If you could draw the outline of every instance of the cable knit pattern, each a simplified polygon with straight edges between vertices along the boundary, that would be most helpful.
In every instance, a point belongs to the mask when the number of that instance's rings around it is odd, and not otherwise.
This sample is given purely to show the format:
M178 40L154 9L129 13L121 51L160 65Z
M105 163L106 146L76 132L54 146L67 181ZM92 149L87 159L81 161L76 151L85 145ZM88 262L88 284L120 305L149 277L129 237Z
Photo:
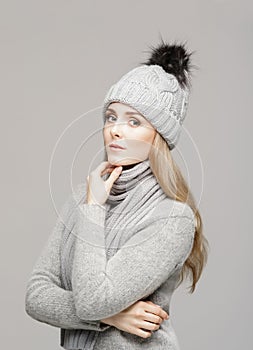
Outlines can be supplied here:
M175 147L178 142L182 127L183 122L186 116L189 102L189 87L181 88L175 76L166 72L160 65L145 65L145 64L134 68L125 74L116 82L111 86L106 95L103 102L102 116L105 123L105 112L111 102L119 102L127 104L141 113L166 140L171 151ZM188 72L185 70L185 75L190 79Z
M27 286L26 299L26 311L33 319L61 328L60 345L65 349L92 349L96 350L143 349L165 349L178 350L179 346L172 322L172 315L147 339L119 330L114 327L104 324L100 320L118 313L139 300L150 300L159 305L169 313L170 300L178 280L180 271L192 248L195 230L193 212L187 204L175 201L167 197L158 185L147 160L129 169L124 170L114 184L107 201L104 205L86 204L86 183L80 183L63 207L54 229L33 270Z

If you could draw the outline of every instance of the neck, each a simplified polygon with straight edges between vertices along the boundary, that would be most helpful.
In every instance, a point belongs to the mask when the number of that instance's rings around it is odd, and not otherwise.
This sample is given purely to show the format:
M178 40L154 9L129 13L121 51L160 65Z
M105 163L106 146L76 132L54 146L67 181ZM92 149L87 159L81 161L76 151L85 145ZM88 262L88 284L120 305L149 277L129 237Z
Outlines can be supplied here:
M150 166L149 159L136 163L123 166L121 173L114 183L112 187L109 195L107 200L109 203L113 203L118 202L124 199L131 190L136 187L139 182L149 176L152 172Z
M122 165L123 168L122 171L125 170L133 168L135 166L141 162L137 162L139 163L128 164L126 165Z

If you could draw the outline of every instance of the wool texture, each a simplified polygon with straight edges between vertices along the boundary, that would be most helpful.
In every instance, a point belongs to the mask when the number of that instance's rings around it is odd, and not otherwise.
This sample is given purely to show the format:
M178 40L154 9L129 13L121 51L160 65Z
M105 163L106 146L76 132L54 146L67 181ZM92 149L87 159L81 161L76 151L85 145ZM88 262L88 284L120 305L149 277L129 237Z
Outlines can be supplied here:
M152 172L148 159L131 168L123 170L111 189L108 199L104 205L86 203L86 183L79 184L62 209L56 225L35 265L27 286L26 297L26 312L34 319L60 328L60 345L65 349L113 350L124 349L164 349L179 350L179 345L170 313L170 301L177 284L180 271L192 248L195 229L193 212L187 204L170 199L164 194ZM170 318L162 322L160 328L147 339L120 330L100 321L124 310L139 300L150 300L159 305L170 314Z
M144 64L131 70L125 74L116 82L109 89L103 101L103 107L102 114L105 123L105 113L110 103L117 102L123 103L129 105L143 115L162 136L166 140L170 150L174 149L179 139L182 129L182 125L186 115L188 107L190 90L187 86L181 87L176 77L172 74L167 73L161 66L156 64L148 65ZM189 73L185 71L185 75L190 80Z

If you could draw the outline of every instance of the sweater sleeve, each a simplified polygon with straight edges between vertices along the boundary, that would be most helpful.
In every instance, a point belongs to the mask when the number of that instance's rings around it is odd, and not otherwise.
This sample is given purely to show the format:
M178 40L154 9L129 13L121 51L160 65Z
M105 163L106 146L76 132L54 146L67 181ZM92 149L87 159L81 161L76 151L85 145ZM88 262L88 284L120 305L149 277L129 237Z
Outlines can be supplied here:
M111 326L96 320L82 320L77 316L72 291L66 290L61 287L60 270L60 245L63 231L65 227L64 223L69 214L71 205L74 203L72 196L64 203L61 213L62 221L59 216L55 226L34 266L26 287L25 302L25 312L34 319L52 326L68 329L79 329L103 331Z
M104 227L105 211L104 207L97 204L89 204L85 203L80 205L75 234L77 235L74 256L72 276L72 286L77 314L80 318L92 320L109 317L120 312L137 301L153 293L160 285L166 281L178 266L183 264L189 255L193 245L195 229L193 212L189 206L185 214L176 215L158 219L141 229L132 237L108 260L106 259Z

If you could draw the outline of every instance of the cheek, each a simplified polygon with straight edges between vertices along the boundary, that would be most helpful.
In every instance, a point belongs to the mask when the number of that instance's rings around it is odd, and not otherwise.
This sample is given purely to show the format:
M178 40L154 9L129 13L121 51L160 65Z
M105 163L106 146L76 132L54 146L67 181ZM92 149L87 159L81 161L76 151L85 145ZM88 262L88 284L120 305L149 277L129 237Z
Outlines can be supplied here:
M152 146L154 136L155 134L154 130L146 128L142 128L144 129L135 130L134 134L132 131L131 135L126 142L127 142L127 150L131 153L133 152L134 154L139 156L140 160L144 155L146 156L150 150L151 144Z
M155 131L151 129L147 128L143 128L145 129L140 130L139 135L136 135L136 139L140 139L138 140L143 141L146 143L150 143L150 145L153 141L155 135Z

